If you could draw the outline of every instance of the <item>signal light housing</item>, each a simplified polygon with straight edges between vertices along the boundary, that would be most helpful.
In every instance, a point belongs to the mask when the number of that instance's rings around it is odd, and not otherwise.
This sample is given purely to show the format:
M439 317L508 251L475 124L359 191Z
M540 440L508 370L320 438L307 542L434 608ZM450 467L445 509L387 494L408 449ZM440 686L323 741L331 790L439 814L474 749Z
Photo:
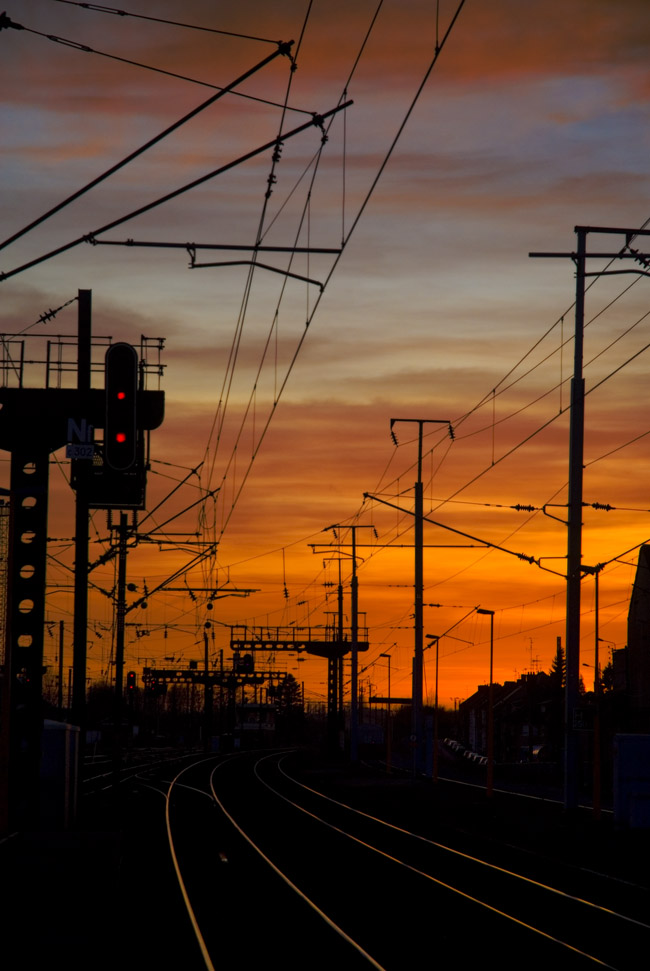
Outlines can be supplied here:
M109 345L105 358L105 389L106 403L104 437L104 458L107 465L117 471L126 471L134 466L137 456L137 399L138 359L136 349L125 341Z

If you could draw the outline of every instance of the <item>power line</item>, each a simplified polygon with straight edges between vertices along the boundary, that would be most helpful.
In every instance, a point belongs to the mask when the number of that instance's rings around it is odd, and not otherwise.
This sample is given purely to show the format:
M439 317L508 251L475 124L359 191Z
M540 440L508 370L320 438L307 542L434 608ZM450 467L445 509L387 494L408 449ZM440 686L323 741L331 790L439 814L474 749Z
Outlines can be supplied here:
M286 53L293 41L285 45L279 45L277 50L240 76L228 86L222 89L115 164L58 204L1 243L0 250L17 240L121 169L213 104L259 70L281 55ZM160 203L156 202L147 207L97 230L89 236L84 236L39 258L8 274L0 273L0 281L12 275L46 260L117 225Z
M310 324L317 310L326 287L332 277L344 249L360 219L396 146L398 140L417 102L437 60L451 33L465 1L461 0L442 39L408 108L365 196L349 231L342 243L341 253L337 255L327 275L320 293L316 298L315 304L307 319L305 326L269 414L258 443L254 451L247 471L222 529L221 536L230 519L237 500L241 494L245 480L250 472L252 462L258 452L303 344ZM371 22L370 31L374 24L381 5L380 3ZM369 35L368 31L362 45L362 50L366 43ZM359 63L357 58L350 77Z
M225 93L225 89L213 84L182 74L140 62L93 48L85 44L55 35L45 33L29 27L20 26L25 31L71 49L86 53L94 54L101 57L163 75L220 91ZM239 97L269 105L279 107L276 103L262 98L235 92L230 92ZM306 111L302 113L310 113Z
M270 44L277 43L271 39L253 35L213 28L134 13L126 10L75 0L55 0L59 2L76 6L90 11L116 15L122 17L126 17L194 30L242 39Z

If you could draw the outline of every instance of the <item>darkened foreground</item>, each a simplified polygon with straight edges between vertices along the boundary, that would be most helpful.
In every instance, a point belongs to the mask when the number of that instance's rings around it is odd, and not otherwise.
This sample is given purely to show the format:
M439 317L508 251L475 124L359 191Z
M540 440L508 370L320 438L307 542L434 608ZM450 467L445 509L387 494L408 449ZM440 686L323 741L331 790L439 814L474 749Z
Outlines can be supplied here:
M123 786L117 804L110 791L85 799L78 830L68 834L19 834L0 845L0 861L9 898L6 914L7 933L4 966L9 969L42 959L69 968L198 968L202 966L168 859L163 795L139 783ZM517 849L524 849L530 878L568 864L637 884L639 896L644 898L650 886L647 864L650 836L647 831L617 832L608 813L597 823L587 809L568 816L557 802L496 791L490 800L481 787L445 780L434 783L363 767L356 768L303 754L291 762L292 771L303 783L372 815L507 868ZM223 912L233 907L242 911L243 925L255 933L257 909L271 904L257 896L252 872L248 891L240 899L223 899ZM291 952L294 931L288 914L285 927L278 925L278 939L269 943L271 956L282 939ZM210 868L207 841L204 883L212 886L223 875ZM222 967L244 967L234 951ZM344 882L356 881L363 875L339 873ZM224 939L224 955L234 945ZM222 916L217 905L214 920ZM238 941L243 953L247 941Z

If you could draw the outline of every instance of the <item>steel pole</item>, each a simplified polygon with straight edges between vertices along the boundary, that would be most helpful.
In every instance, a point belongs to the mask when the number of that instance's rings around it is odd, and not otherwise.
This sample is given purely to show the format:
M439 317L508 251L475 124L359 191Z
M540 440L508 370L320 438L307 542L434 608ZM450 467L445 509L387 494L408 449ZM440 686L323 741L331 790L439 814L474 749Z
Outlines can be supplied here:
M87 651L88 605L89 532L88 487L87 482L90 469L87 460L77 460L77 482L75 502L75 545L74 588L73 654L72 721L81 729L81 744L83 745L85 729ZM78 290L78 353L77 386L80 407L91 386L91 324L92 290Z
M576 810L578 803L578 734L575 722L575 713L578 703L579 691L580 621L583 482L584 416L583 345L586 247L586 229L577 227L576 284L574 353L574 370L571 388L567 552L566 650L565 725L564 780L564 805L566 810Z
M436 643L435 654L435 687L434 710L433 756L433 761L432 776L434 782L438 780L438 770L439 766L438 751L439 715L438 688L439 658L439 636L434 639Z
M490 612L490 652L489 675L488 718L487 757L488 758L487 771L486 795L491 798L493 794L494 768L494 695L493 672L494 636L494 611Z
M126 594L127 534L128 530L126 513L121 512L118 533L118 565L116 609L115 660L114 705L113 784L113 795L117 796L119 789L119 775L121 767L122 745L124 647L125 634Z
M358 759L358 584L356 570L356 528L352 525L352 568L351 591L351 696L350 719L350 759L354 764Z

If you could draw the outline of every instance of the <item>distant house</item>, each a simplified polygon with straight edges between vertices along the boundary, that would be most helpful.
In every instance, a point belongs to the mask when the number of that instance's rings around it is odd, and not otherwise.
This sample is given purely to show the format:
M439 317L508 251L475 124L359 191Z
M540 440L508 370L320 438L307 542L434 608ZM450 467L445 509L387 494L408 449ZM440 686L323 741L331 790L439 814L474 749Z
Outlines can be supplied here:
M552 678L547 674L541 672L525 674L516 681L493 685L494 725L494 757L496 762L526 762L549 757L551 752L557 748L558 736L557 723L561 724L561 700L554 691ZM483 684L472 696L461 703L459 707L462 740L469 749L483 755L487 754L487 737L489 694L489 687Z

